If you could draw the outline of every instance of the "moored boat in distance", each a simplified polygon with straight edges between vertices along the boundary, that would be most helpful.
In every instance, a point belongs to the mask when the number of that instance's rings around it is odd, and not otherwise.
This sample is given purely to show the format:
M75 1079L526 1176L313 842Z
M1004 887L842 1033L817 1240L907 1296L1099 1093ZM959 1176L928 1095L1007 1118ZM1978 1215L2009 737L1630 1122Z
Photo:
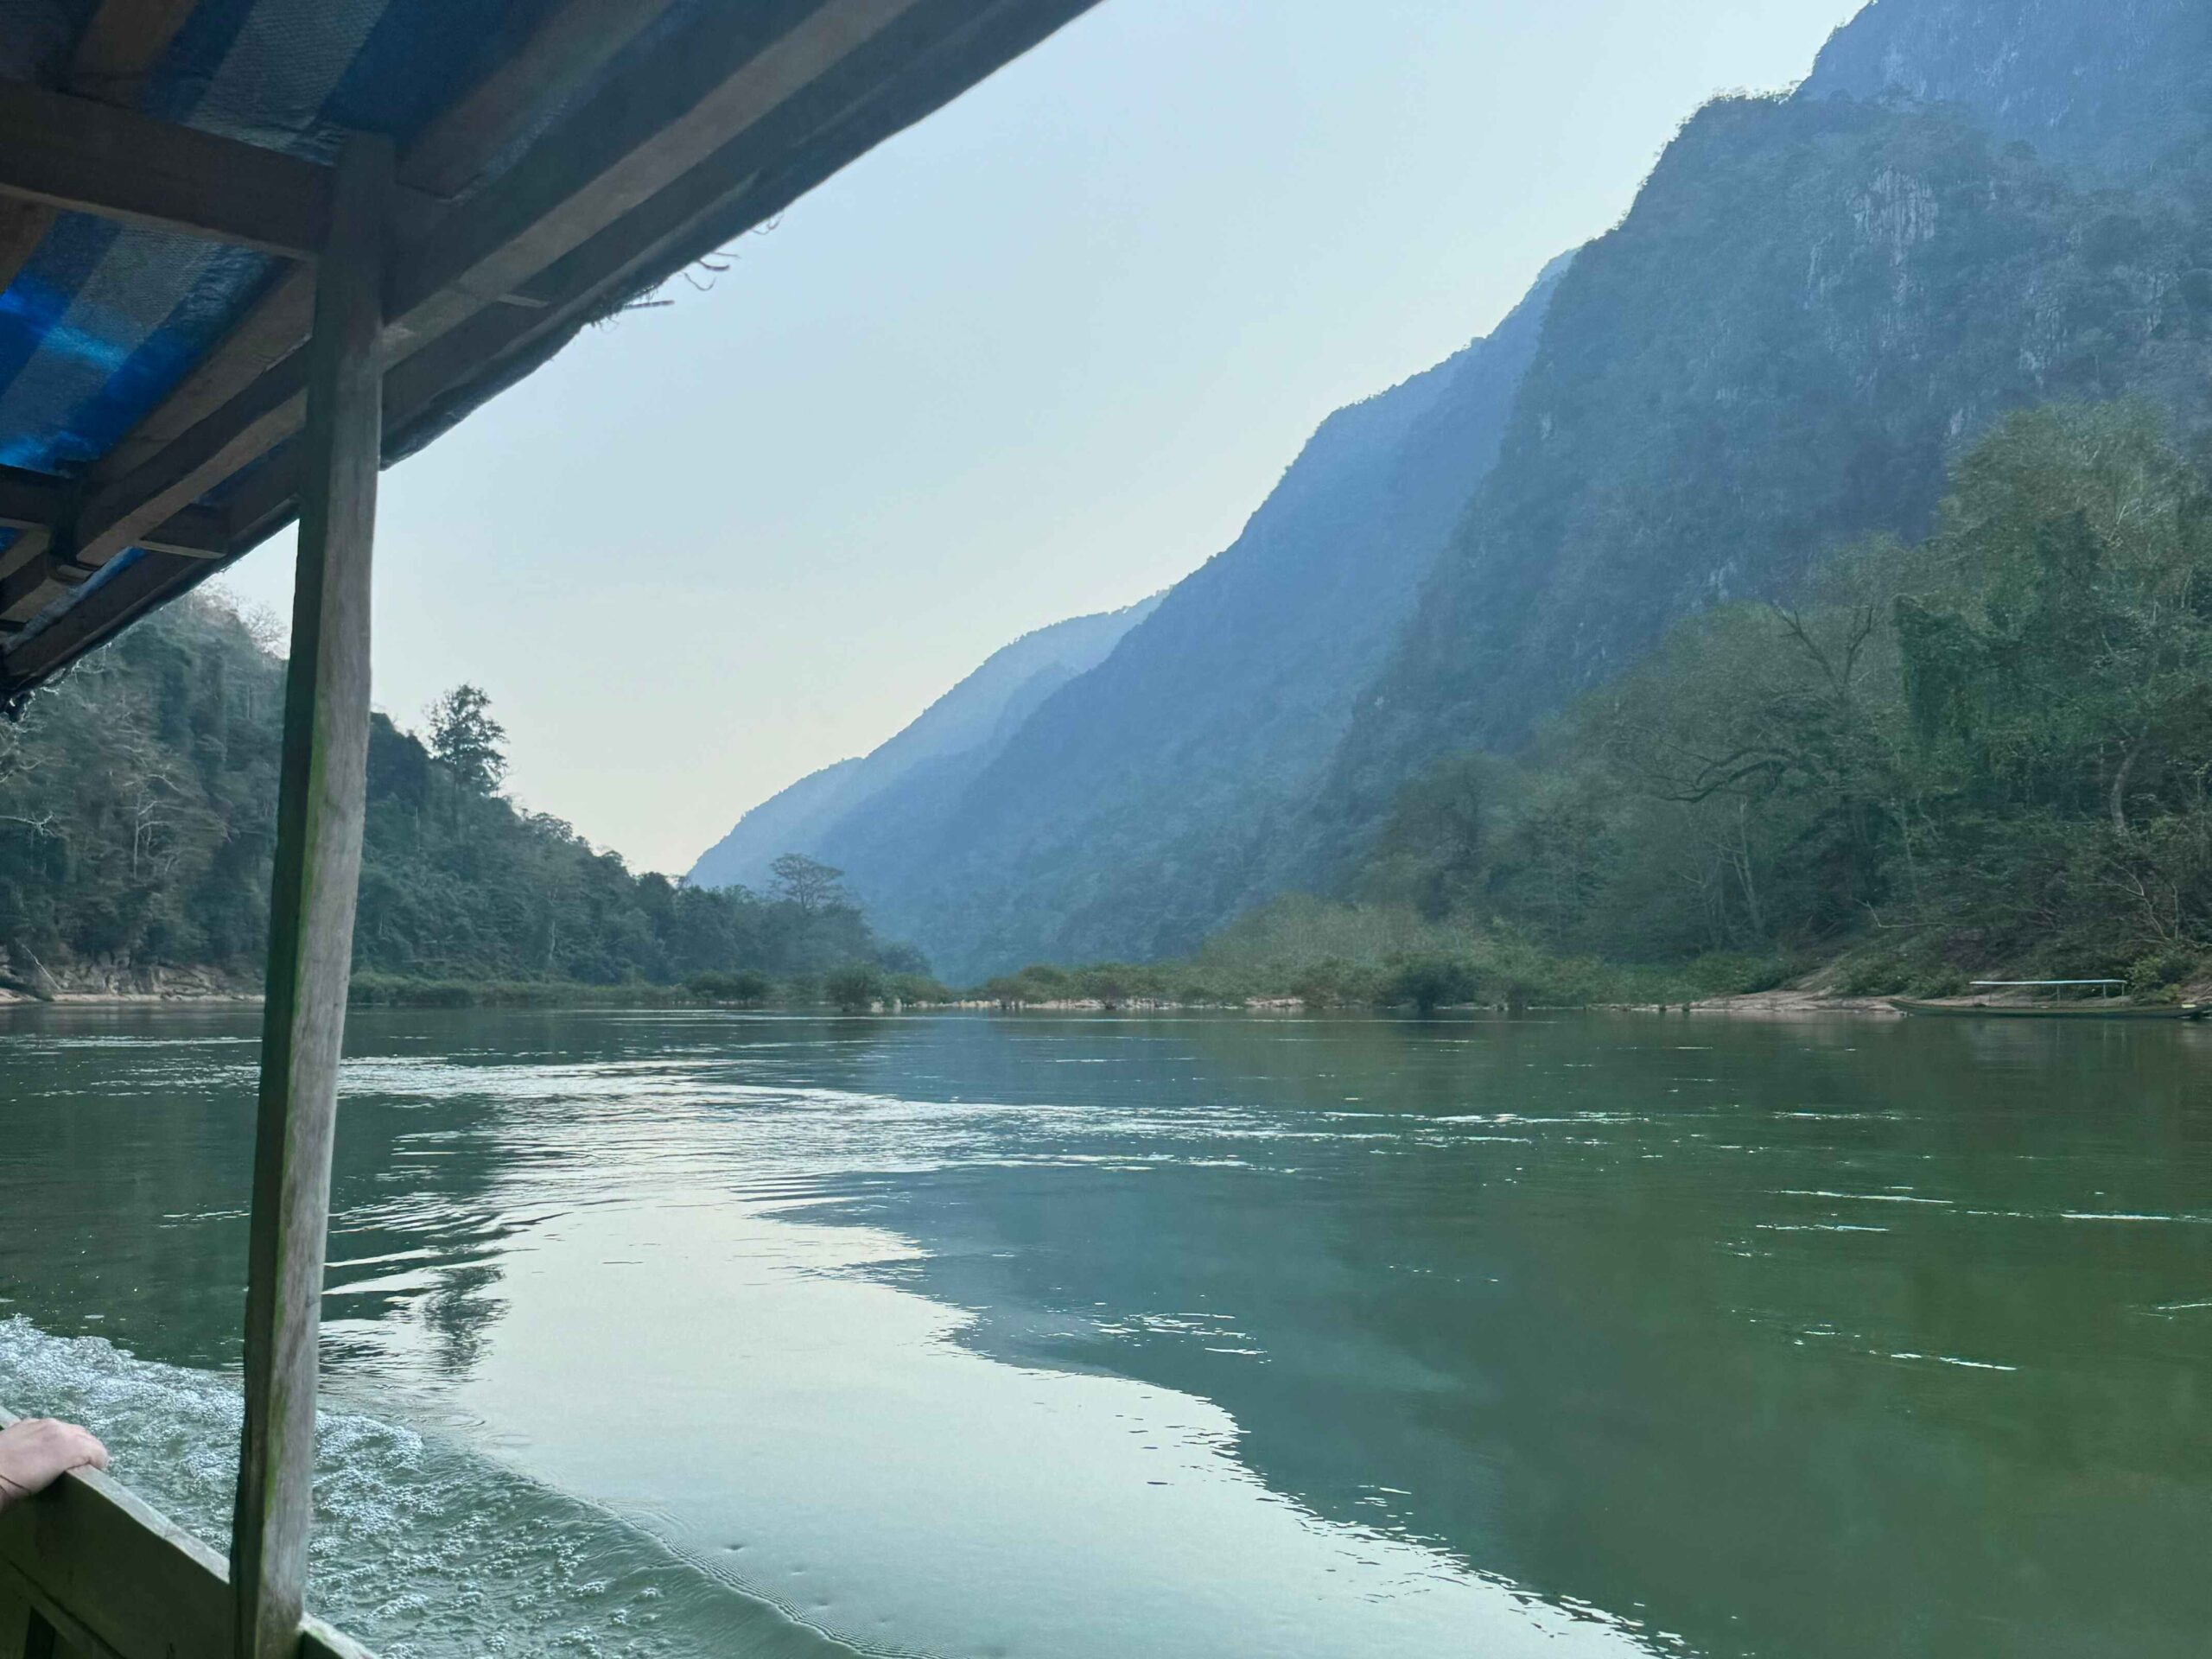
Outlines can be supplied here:
M2211 1011L2200 1003L2139 1004L2120 997L2101 996L2073 1002L2055 1000L2005 1001L1891 998L1889 1003L1900 1013L1913 1016L2156 1020L2195 1020ZM2101 982L2044 982L2036 983L2056 985Z

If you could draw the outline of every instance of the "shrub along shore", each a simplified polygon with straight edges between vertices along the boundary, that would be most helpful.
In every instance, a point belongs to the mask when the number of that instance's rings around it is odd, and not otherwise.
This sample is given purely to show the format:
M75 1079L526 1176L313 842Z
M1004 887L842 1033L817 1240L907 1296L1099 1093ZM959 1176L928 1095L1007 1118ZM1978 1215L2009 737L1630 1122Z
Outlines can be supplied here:
M1627 965L1553 956L1522 939L1452 936L1414 915L1320 906L1302 898L1263 915L1255 931L1272 932L1287 910L1302 925L1400 941L1384 955L1351 950L1258 959L1217 944L1191 961L1062 967L1039 963L964 989L863 964L824 976L774 979L764 975L706 973L674 984L409 977L375 973L356 975L350 1001L355 1009L645 1009L864 1014L943 1011L1127 1013L1211 1011L1395 1015L1458 1010L1700 1010L1758 1014L1883 1011L1890 996L1941 998L1965 994L1972 979L2027 976L2017 963L1969 972L1947 964L1931 968L1878 942L1820 963L1718 953L1669 965ZM257 992L195 983L157 991L42 991L25 982L0 983L0 1006L35 1001L73 1005L259 1001ZM2129 982L2136 1002L2212 1000L2212 978L2193 956L2155 976Z

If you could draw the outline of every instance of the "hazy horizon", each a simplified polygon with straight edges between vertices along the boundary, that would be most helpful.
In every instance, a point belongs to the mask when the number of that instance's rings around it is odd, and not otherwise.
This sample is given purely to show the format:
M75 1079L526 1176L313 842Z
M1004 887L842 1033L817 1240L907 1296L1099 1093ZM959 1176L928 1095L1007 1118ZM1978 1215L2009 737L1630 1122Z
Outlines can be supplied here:
M655 308L588 334L547 369L387 477L380 511L376 700L404 725L455 681L484 684L511 735L512 792L642 867L681 872L749 808L809 772L880 744L996 650L1039 626L1133 603L1179 579L1228 543L1322 418L1436 363L1497 322L1548 260L1616 223L1679 122L1717 92L1789 86L1860 0L1691 0L1664 13L1624 0L1568 0L1535 18L1500 3L1452 7L1388 0L1352 16L1319 0L1109 0L1033 53L827 184L712 273L671 283ZM289 537L245 560L226 580L247 603L289 607ZM455 542L479 550L486 585L450 582Z

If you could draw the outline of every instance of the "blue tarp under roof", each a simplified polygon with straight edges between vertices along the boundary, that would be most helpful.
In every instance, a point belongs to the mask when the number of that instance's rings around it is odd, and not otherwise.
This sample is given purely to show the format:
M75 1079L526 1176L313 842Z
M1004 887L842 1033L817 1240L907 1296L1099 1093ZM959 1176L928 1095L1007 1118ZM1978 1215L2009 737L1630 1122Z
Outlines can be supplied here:
M350 131L388 135L400 154L439 117L512 64L582 64L569 82L533 87L471 180L446 184L448 219L579 133L644 109L671 124L701 105L702 60L734 76L785 52L760 111L714 138L728 142L591 232L540 272L547 291L510 295L550 319L534 331L479 330L492 340L479 360L457 349L458 374L416 402L386 437L386 460L419 445L558 350L578 328L789 202L881 139L927 113L1092 3L1083 0L0 0L0 83L28 84L321 163ZM175 410L163 404L285 277L283 258L175 231L0 197L0 490L45 480L80 499L129 467ZM72 534L60 521L0 525L0 704L6 703L289 519L287 497L230 510L272 460L262 454L199 498L232 533L206 556L132 549L100 561L88 582L51 561ZM605 50L532 57L530 48L595 29ZM142 49L121 73L95 48L117 37ZM47 586L29 590L25 537L36 537ZM36 240L25 255L16 219L29 208ZM671 88L664 115L652 94Z
M100 457L174 389L191 365L266 291L283 261L191 236L62 213L0 299L0 463L67 476ZM552 0L201 0L161 55L134 104L143 113L312 159L327 161L341 130L381 131L404 143L536 27ZM97 0L0 0L0 78L66 87L71 51Z

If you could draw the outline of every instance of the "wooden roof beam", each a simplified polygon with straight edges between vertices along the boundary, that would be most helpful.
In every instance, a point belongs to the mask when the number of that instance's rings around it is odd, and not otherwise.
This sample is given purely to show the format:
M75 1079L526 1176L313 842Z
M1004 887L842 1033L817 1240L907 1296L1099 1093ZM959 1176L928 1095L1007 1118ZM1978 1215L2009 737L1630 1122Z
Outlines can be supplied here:
M19 619L14 613L27 593L19 573L40 565L41 575L51 541L50 532L41 528L23 529L4 550L0 550L0 634L10 634L20 630L29 617Z
M436 117L410 143L397 168L400 184L442 200L453 200L471 186L512 142L568 99L611 59L667 11L673 0L570 0L550 15L532 35L475 86Z
M0 526L52 531L67 527L72 513L73 487L68 481L24 469L0 466ZM142 543L193 556L216 558L226 556L230 541L230 518L222 510L193 506L157 526ZM21 537L0 558L13 555Z
M19 630L84 577L51 554L51 538L45 531L31 531L24 538L32 547L33 557L0 578L0 628L11 632ZM76 582L66 579L74 574Z
M386 439L430 413L443 397L510 360L525 360L537 340L572 329L613 298L712 245L699 238L727 236L774 213L864 150L921 117L1090 6L1094 0L1004 0L961 10L947 0L919 0L908 10L948 18L944 32L912 60L925 62L938 50L971 52L972 73L950 92L896 76L851 86L808 114L806 131L823 143L821 156L764 179L744 171L748 145L735 141L606 226L516 289L538 302L533 308L478 306L464 324L393 364L386 392ZM151 553L0 659L0 696L41 681L74 656L200 581L212 567L205 561ZM289 522L293 486L285 465L266 467L226 504L234 556ZM230 392L238 406L227 423L213 423L199 439L203 454L254 410L268 410L269 400L241 401ZM569 119L588 119L600 105L596 100Z
M41 682L92 646L113 635L141 616L181 594L221 566L217 562L149 551L138 562L51 621L34 639L8 645L0 657L0 703L22 688ZM22 628L22 623L0 620L0 633Z
M57 208L193 233L290 257L311 258L322 243L328 218L328 170L274 150L26 84L0 82L0 194Z
M78 41L62 91L124 107L135 106L148 74L157 62L198 0L103 0ZM42 203L16 199L0 200L0 292L8 289L48 233L56 216L54 209Z
M823 0L780 34L772 33L774 7L722 7L603 87L496 182L399 257L388 301L388 323L404 340L433 339L487 302L518 290L550 264L670 186L918 5L922 0Z
M436 200L458 194L534 125L563 104L611 58L666 10L671 0L566 0L515 54L427 128L400 157L402 232L415 214L435 222ZM313 272L302 265L286 271L276 283L162 402L139 422L102 462L103 477L119 478L231 400L306 340L313 308Z
M94 569L143 539L158 524L183 511L206 493L299 430L304 418L305 359L297 352L283 359L223 405L120 478L103 484L97 471L91 478L72 540L76 561Z
M745 134L539 272L522 290L531 307L487 306L391 367L385 395L387 448L433 411L444 398L551 337L571 332L621 297L737 232L774 217L842 166L844 157L864 150L926 114L934 105L879 88L855 102L837 104L834 118L818 130L833 158L817 168L762 176L771 148L763 134ZM1018 55L1094 0L1064 0L1056 7L1001 0L974 10L963 25L944 34L925 55L978 50L987 62ZM289 469L280 461L260 469L229 501L233 546L242 553L289 523L293 486Z
M48 475L16 467L0 467L0 525L19 528L50 528L65 511L66 483Z
M66 557L67 530L74 504L74 487L66 481L18 468L0 467L0 524L20 532L0 552L0 632L12 632L91 574ZM194 562L217 563L229 557L232 546L230 517L225 512L197 506L184 510L153 529L140 544Z
M719 8L601 89L512 170L400 254L386 297L386 359L395 360L521 287L529 278L672 183L923 0L823 0L784 33L764 40L760 8ZM124 450L94 468L75 544L76 559L96 568L300 428L303 410L299 365L289 359L276 365L148 459L117 475Z
M92 574L62 556L51 531L36 528L23 531L0 555L0 636L12 636L73 589L84 584ZM165 582L178 567L204 572L217 569L229 556L207 531L221 527L194 522L182 526L182 535L151 535L144 545Z
M104 0L83 29L73 53L64 90L120 107L137 106L146 79L197 3L199 0Z

